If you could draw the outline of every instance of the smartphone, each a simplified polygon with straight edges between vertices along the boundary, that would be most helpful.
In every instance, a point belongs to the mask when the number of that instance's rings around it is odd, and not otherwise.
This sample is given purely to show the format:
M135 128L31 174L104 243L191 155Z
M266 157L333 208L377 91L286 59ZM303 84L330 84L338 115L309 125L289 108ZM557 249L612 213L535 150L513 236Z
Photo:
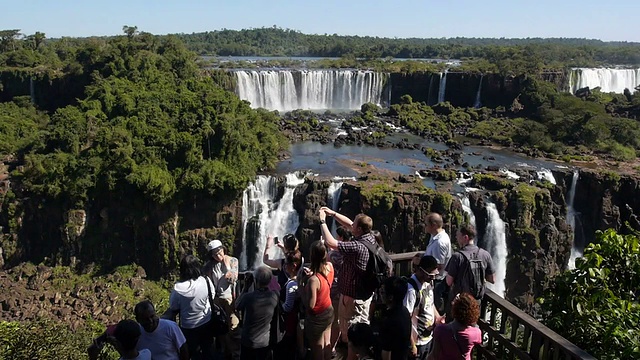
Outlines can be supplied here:
M274 244L279 244L280 240L279 242L279 237L275 236L277 237L274 237Z

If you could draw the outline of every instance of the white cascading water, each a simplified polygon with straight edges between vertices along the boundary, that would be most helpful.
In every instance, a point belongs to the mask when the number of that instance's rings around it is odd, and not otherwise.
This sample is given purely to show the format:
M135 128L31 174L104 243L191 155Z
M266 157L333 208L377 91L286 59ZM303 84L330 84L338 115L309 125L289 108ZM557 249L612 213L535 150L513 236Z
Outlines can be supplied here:
M481 75L479 85L474 103L474 108L479 108L482 106L481 101L481 94L483 78L484 75Z
M579 170L574 170L572 178L571 186L567 198L567 221L568 225L572 228L573 232L573 242L570 257L568 264L568 269L575 269L575 259L582 256L582 250L578 244L576 244L576 213L574 207L574 203L576 188L579 177Z
M328 189L327 198L327 203L331 208L333 210L337 212L340 209L338 209L343 182L339 181L332 181ZM337 234L336 233L337 226L336 222L333 217L333 222L331 228L332 235L336 238Z
M507 248L505 226L504 222L501 218L495 204L487 202L486 206L488 217L488 221L484 236L484 243L487 249L491 254L495 268L495 284L488 283L487 287L501 297L504 297L505 291L506 266L508 253Z
M633 93L636 86L640 85L640 68L634 69L597 68L577 68L571 70L569 80L571 93L574 94L578 90L582 88L588 87L592 89L596 87L600 87L602 92L609 93L607 92L623 93L626 87Z
M262 257L268 235L277 236L281 239L288 233L295 233L299 225L299 215L293 207L293 196L296 187L304 182L304 176L298 173L286 174L284 194L278 202L274 202L278 192L276 177L261 175L257 177L255 182L250 184L244 192L242 213L243 219L243 233L242 252L240 258L240 266L242 270L255 268L263 264ZM269 254L271 258L282 257L281 251L274 246ZM249 232L247 228L251 219L257 222L257 227ZM250 251L255 256L252 261L248 261ZM250 239L248 233L252 235Z
M545 168L541 168L540 170L536 171L537 179L540 180L545 180L549 182L554 185L556 185L557 184L555 178L553 174L550 170Z
M445 101L446 89L446 83L447 71L443 72L445 73L441 73L441 75L438 93L438 103L441 103Z
M239 70L235 71L237 83L236 92L241 99L249 101L253 108L264 108L269 110L288 111L299 109L338 109L359 110L364 103L373 103L381 106L385 101L384 89L390 74L370 71L353 70Z
M471 225L475 228L476 228L476 219L474 214L471 208L470 200L468 194L469 193L464 192L466 193L460 194L461 199L461 203L463 211L469 216L469 221Z

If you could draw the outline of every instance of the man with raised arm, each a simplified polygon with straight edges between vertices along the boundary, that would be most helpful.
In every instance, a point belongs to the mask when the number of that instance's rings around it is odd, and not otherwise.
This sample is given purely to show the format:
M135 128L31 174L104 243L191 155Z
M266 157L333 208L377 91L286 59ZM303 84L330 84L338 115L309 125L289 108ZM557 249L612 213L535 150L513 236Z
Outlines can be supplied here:
M349 326L356 323L369 323L369 308L374 293L365 290L361 275L365 272L369 258L369 251L362 242L376 243L374 237L371 233L373 223L371 218L364 214L357 215L353 221L341 214L326 207L322 207L319 212L321 223L320 227L326 245L339 251L343 257L341 275L338 280L338 286L340 291L339 308L339 321L341 333L341 339L344 343L348 343L347 335ZM326 223L326 216L333 216L341 225L352 228L353 241L336 241ZM349 348L348 360L356 359L356 353Z

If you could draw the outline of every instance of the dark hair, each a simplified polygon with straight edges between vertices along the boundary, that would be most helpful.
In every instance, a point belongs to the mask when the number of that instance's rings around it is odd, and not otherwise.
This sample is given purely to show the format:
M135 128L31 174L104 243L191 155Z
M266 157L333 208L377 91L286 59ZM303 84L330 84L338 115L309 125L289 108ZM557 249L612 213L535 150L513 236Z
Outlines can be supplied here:
M134 312L134 313L137 317L141 312L148 311L153 311L155 314L155 308L151 301L147 300L143 300L135 305Z
M393 276L386 279L383 284L386 296L391 297L394 305L401 305L404 299L407 292L408 286L407 280L397 276Z
M342 241L349 241L351 240L353 236L351 232L351 231L344 227L341 226L337 228L336 231L337 236L341 237L342 239Z
M180 277L180 281L194 280L201 276L201 265L199 259L192 255L185 255L182 259L179 265Z
M367 233L371 232L373 225L373 223L372 218L364 214L360 214L355 217L354 222L355 222L357 227L359 227L362 231L362 233Z
M458 231L460 231L460 233L469 237L469 239L475 239L476 235L476 230L474 226L470 224L463 224L459 227Z
M377 230L372 230L371 233L374 237L378 245L384 249L384 244L383 239L381 233Z
M297 239L294 234L286 234L283 238L283 245L285 249L286 252L289 252L298 250L299 244L298 240Z
M117 325L114 331L114 336L121 345L124 351L128 351L134 349L136 346L139 338L141 334L140 326L136 321L130 320L121 320Z
M443 227L443 220L441 215L437 213L429 213L426 218L426 222L431 225L435 225L439 229Z
M325 245L320 241L316 241L311 244L310 249L310 268L314 273L318 273L322 272L323 268L327 262L327 249Z
M453 318L462 324L467 326L471 326L477 323L480 315L480 309L477 301L474 297L467 293L460 293L454 298L452 306L452 312Z
M285 260L285 264L292 264L294 267L294 271L296 272L300 269L302 262L302 258L301 253L302 252L299 251L295 252L291 252L286 254Z

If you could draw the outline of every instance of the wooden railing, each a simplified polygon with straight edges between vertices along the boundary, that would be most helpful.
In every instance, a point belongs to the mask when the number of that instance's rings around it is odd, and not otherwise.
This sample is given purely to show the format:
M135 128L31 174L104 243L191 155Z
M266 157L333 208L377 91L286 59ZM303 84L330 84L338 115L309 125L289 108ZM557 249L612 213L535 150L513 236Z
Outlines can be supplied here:
M487 289L486 293L481 303L481 316L478 324L484 335L484 341L482 346L478 346L474 349L473 358L478 359L522 359L526 360L565 359L596 359L589 354L539 322L493 292ZM394 262L395 275L409 275L411 258L417 253L413 253L394 254L390 256Z

